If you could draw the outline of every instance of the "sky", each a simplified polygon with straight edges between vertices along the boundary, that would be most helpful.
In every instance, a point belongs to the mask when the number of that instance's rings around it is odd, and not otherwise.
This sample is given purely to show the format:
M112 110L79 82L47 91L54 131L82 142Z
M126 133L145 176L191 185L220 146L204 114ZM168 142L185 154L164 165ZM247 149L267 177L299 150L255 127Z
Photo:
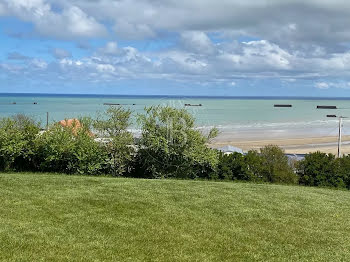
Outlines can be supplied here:
M216 0L15 0L0 0L0 93L48 93L158 95L255 96L315 96L350 97L350 0Z

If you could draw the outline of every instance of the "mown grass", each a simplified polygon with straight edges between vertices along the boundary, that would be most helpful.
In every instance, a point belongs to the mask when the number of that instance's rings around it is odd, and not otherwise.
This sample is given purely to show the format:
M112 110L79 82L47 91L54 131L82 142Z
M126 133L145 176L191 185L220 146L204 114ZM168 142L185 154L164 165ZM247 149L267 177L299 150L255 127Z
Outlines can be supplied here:
M299 261L347 261L350 257L350 192L306 187L243 183L164 180L150 180L41 174L0 174L0 260L5 261Z

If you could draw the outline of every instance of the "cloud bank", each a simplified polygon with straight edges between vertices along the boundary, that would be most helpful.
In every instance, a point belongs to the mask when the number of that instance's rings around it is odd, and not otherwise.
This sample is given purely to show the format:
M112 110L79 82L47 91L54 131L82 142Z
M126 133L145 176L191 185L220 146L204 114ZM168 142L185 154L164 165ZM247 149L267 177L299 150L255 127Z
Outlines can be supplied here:
M71 81L83 78L91 82L108 82L126 79L163 79L191 84L200 84L217 83L237 88L242 80L277 79L285 83L294 83L301 79L311 81L311 86L319 90L341 87L345 89L350 81L350 28L347 23L350 16L350 2L343 0L326 1L318 0L303 1L299 0L243 1L234 0L217 2L209 0L195 0L191 1L177 0L103 0L97 1L74 0L0 0L0 17L12 17L20 21L33 25L35 34L42 39L73 42L82 47L88 45L90 51L76 58L74 52L58 45L50 49L53 60L33 57L16 50L7 53L7 59L0 60L0 69L5 78L10 78L17 74L23 77L37 77L49 82L51 78L58 78L62 81ZM140 43L151 42L157 47L148 48L140 47ZM101 43L90 48L89 42L99 39Z

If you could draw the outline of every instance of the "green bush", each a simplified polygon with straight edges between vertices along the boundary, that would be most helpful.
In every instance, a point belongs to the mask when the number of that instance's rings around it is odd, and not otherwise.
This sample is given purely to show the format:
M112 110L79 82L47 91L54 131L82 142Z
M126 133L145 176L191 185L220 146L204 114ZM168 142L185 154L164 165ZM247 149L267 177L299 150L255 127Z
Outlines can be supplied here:
M338 183L338 186L342 187L346 186L349 190L350 188L350 155L349 155L336 159L337 165L336 163L337 170L337 174L338 178L336 179L341 183Z
M300 177L300 183L304 185L312 186L335 187L345 187L348 182L349 173L348 169L350 166L349 156L342 158L336 159L333 154L328 154L320 152L314 152L316 153L311 153L305 156L305 159L300 162L298 169L298 173Z
M218 172L218 177L219 179L230 180L252 180L250 176L250 173L248 169L248 166L245 160L246 160L244 155L236 152L232 154L225 154L221 153L219 157Z
M227 155L221 154L218 171L218 177L221 179L239 180L256 181L262 181L276 183L285 183L289 184L298 182L298 177L289 165L288 160L283 151L279 147L270 145L261 149L261 154L254 150L249 151L246 155L235 153Z
M247 168L247 177L252 181L261 181L259 182L267 181L267 178L263 175L265 175L263 165L263 159L261 155L255 150L250 150L244 157Z
M139 115L138 120L142 130L142 134L138 146L139 148L136 159L136 176L152 178L165 178L169 177L182 178L211 178L216 177L216 170L218 162L218 155L216 151L207 147L206 142L217 132L211 131L209 137L203 136L199 131L194 129L194 117L184 109L178 109L158 106L156 107L150 107L145 109L145 114Z
M109 107L105 114L93 122L94 129L97 131L97 135L102 141L102 145L106 158L107 169L109 173L115 176L128 175L132 170L132 163L134 155L134 142L132 133L128 131L128 129L130 122L131 111L123 109L122 107Z
M136 148L133 143L133 136L128 130L130 122L131 111L118 107L110 107L105 114L95 120L87 117L81 119L82 126L63 127L58 124L53 125L46 131L40 132L40 124L25 115L17 115L0 120L0 170L39 171L89 174L93 175L104 174L120 175L150 178L176 178L193 179L197 178L212 179L258 181L277 183L298 183L310 186L317 186L350 188L350 155L335 159L335 155L318 152L309 154L292 168L282 149L272 145L266 146L259 151L251 150L245 155L237 153L226 155L209 148L207 145L210 139L217 135L217 129L212 129L207 137L195 129L194 118L184 109L157 106L146 108L144 114L138 116L138 122L143 130ZM93 127L96 135L89 132Z
M34 140L40 129L38 123L32 119L24 115L17 115L8 118L4 118L0 120L0 170L24 170L33 168L33 158L35 154L34 149Z
M37 137L36 144L37 168L42 171L71 173L90 174L100 174L106 172L106 159L107 157L105 152L99 143L94 141L94 139L84 127L75 132L72 127L63 127L58 124L56 124L48 128L50 129Z
M293 184L298 183L298 176L294 172L291 166L289 165L287 155L286 157L283 150L277 146L273 145L268 145L260 149L260 155L262 160L261 164L261 168L262 176L266 181L274 183L280 183Z

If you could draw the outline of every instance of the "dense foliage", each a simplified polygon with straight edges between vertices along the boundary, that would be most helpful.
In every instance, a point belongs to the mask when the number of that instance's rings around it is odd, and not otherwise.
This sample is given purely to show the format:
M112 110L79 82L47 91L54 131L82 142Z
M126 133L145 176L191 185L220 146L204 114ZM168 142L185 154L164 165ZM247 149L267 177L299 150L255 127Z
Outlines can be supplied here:
M277 146L270 145L261 149L260 153L251 149L245 156L239 153L228 154L230 155L221 154L218 171L218 175L220 179L238 180L255 181L260 181L276 183L285 183L290 184L298 182L298 178L288 163L288 160L283 151Z
M28 170L32 169L33 165L33 159L36 153L35 150L35 138L39 131L39 123L37 123L29 117L22 115L16 115L11 118L4 118L0 120L0 170Z
M47 131L37 136L35 141L36 147L36 168L41 171L89 174L99 174L105 172L107 154L100 144L94 141L94 139L84 127L79 129L77 133L74 132L73 127L63 127L57 124L56 124Z
M73 126L63 126L58 123L51 125L48 130L40 132L40 124L29 118L24 116L16 116L9 118L5 118L0 121L0 166L1 170L22 170L56 172L86 174L96 175L103 174L122 175L131 168L133 138L130 132L126 131L129 125L130 112L121 108L115 108L111 107L107 111L104 119L100 118L96 119L84 118L79 121L73 121ZM91 127L95 128L97 135L91 132Z
M138 145L139 147L136 162L136 172L138 176L150 178L166 178L170 177L179 178L212 178L215 174L218 161L218 155L216 151L209 148L206 144L211 137L217 132L211 131L209 137L205 137L202 133L194 128L194 118L184 109L177 109L169 107L158 107L150 107L145 109L145 114L139 115L138 120L142 130L142 134Z
M125 110L120 107L110 107L103 116L100 116L97 120L93 121L93 126L96 131L97 135L100 139L103 149L107 154L106 158L105 158L107 170L112 174L116 176L128 174L132 169L132 164L134 149L133 144L134 142L132 133L127 130L130 124L130 120L131 110Z
M67 126L57 123L53 124L46 130L40 131L40 124L25 115L17 115L0 120L0 171L41 171L96 175L103 174L117 176L127 176L149 178L214 179L293 184L297 183L309 186L336 187L350 189L350 155L338 158L331 154L317 152L306 155L305 159L296 163L290 163L281 148L271 145L261 148L260 152L252 150L245 154L236 153L230 154L224 154L208 147L209 140L217 135L217 129L211 130L208 136L203 135L199 130L195 129L195 118L184 109L177 109L169 107L154 106L145 109L145 113L137 116L137 120L141 130L141 136L136 144L129 129L132 112L121 107L111 107L96 119L86 117L79 120L77 125Z
M305 185L312 186L339 187L346 187L350 188L349 178L350 176L350 157L346 156L341 158L337 158L332 154L327 154L319 152L315 152L310 154L306 156L304 160L300 161L298 171L300 178L300 183Z
M262 148L260 156L262 160L261 167L262 171L262 175L267 182L278 183L285 183L289 184L298 182L298 178L291 167L288 163L288 159L286 155L285 157L284 151L277 146L273 145L269 145Z

